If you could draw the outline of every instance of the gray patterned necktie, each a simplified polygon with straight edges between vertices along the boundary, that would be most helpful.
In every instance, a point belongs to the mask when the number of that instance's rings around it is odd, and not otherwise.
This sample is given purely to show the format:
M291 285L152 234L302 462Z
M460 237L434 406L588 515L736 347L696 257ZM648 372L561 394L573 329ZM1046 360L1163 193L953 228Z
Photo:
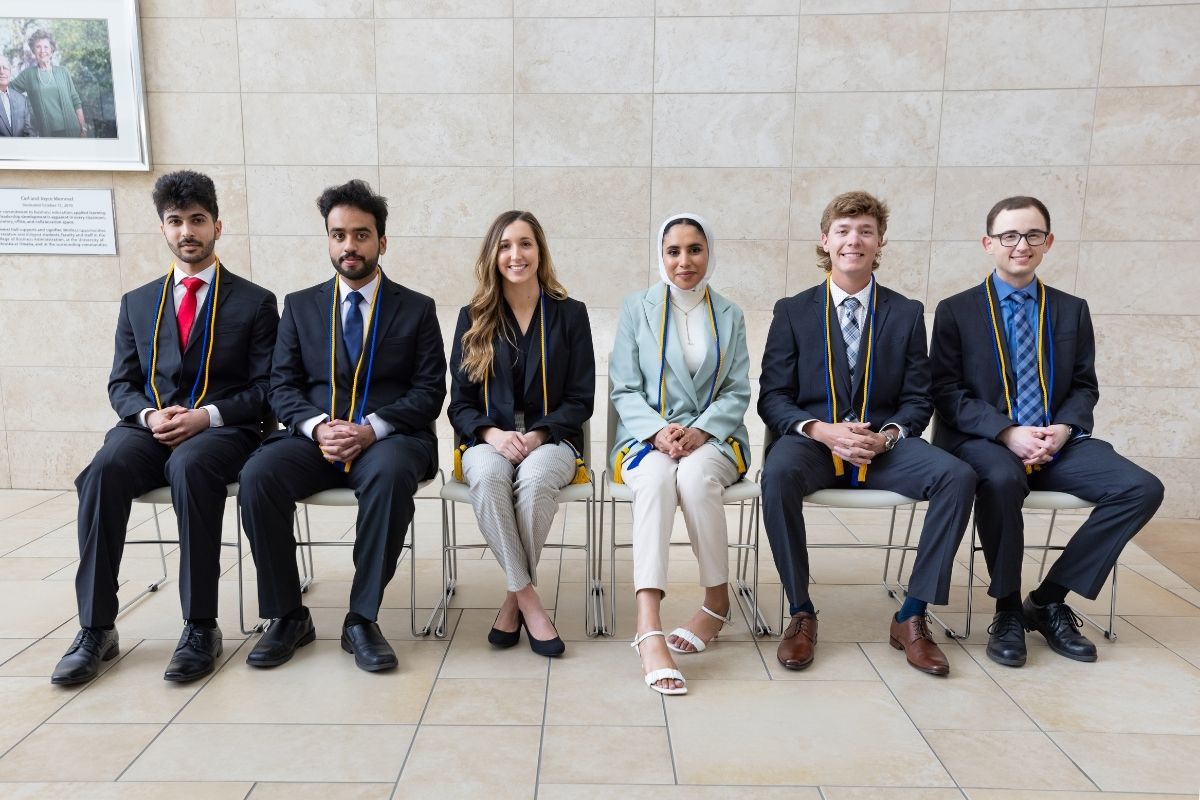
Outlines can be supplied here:
M842 302L841 307L843 311L841 325L842 332L847 351L847 359L852 379L854 378L861 334L861 330L856 313L861 303L854 297L848 297Z

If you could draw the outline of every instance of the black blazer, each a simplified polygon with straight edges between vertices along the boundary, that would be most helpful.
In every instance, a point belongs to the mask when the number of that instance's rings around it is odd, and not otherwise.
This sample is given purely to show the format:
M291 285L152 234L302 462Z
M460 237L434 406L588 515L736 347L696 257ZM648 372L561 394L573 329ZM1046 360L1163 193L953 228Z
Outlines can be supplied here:
M200 405L215 404L225 425L260 432L268 410L266 402L273 350L279 320L275 295L269 291L232 273L222 264L208 390ZM137 426L139 412L156 404L147 383L152 353L152 338L166 275L122 296L116 335L114 362L108 385L110 402L125 425ZM168 294L159 331L159 351L155 383L163 406L186 405L196 376L203 369L205 356L199 318L185 350L181 354L174 302Z
M581 453L583 448L583 425L592 416L595 391L595 361L588 313L584 303L570 298L556 300L546 297L547 385L549 413L542 416L541 351L537 342L532 346L525 376L524 402L526 430L546 429L552 442L568 441ZM479 427L490 426L512 431L514 424L514 408L512 368L515 360L514 346L501 335L494 340L493 372L488 384L490 416L484 414L482 383L472 383L462 370L462 338L470 326L469 308L465 306L459 312L451 358L452 382L448 416L457 434L465 441L473 440Z
M994 439L1005 429L1015 424L1007 415L1004 391L998 368L994 340L985 291L981 284L940 302L935 313L931 351L934 402L940 419L934 443L952 451L970 437ZM1094 424L1093 413L1099 394L1095 366L1095 348L1093 328L1085 300L1047 286L1046 297L1053 343L1054 375L1050 390L1051 424L1069 424L1090 433ZM1001 337L1005 335L1001 320L998 316ZM1005 341L1005 361L1009 349ZM1007 364L1010 381L1013 372Z
M758 410L768 429L780 437L792 432L797 423L810 419L828 421L825 366L824 302L826 289L824 283L776 303L763 357ZM931 418L930 375L922 304L878 285L874 340L873 375L868 420L875 431L892 422L903 427L907 435L919 436ZM860 411L863 369L859 369L852 387L837 313L833 310L831 322L834 380L838 395L839 417L852 409L856 415ZM865 360L866 331L861 339L860 364Z
M434 300L389 280L381 272L375 358L364 415L375 414L393 426L397 434L417 436L436 446L434 424L446 395L446 364ZM287 295L274 353L269 399L277 418L294 434L305 420L330 412L330 318L334 283L333 279ZM337 408L331 416L350 420L350 395L354 368L341 336L341 309L334 314L337 355ZM359 377L360 392L365 382L365 373Z

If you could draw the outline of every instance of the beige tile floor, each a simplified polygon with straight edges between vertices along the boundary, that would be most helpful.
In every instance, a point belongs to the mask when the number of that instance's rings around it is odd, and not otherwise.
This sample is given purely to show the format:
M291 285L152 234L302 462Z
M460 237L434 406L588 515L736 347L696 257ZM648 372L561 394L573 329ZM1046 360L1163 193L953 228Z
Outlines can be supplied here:
M226 549L221 594L225 655L216 674L192 685L167 684L160 678L180 629L174 548L168 548L168 582L134 604L118 619L122 652L91 685L69 689L50 686L48 676L74 632L75 498L71 493L0 490L0 798L356 798L461 797L569 799L712 798L1070 800L1108 793L1122 797L1196 797L1200 784L1200 591L1184 576L1200 547L1200 522L1156 520L1146 532L1158 559L1134 543L1122 557L1116 642L1091 634L1101 650L1098 664L1080 664L1057 657L1034 635L1024 669L999 668L983 655L991 605L977 584L971 638L945 644L953 675L940 680L917 673L886 643L887 616L896 606L880 586L881 553L825 549L813 553L814 599L822 614L817 663L803 673L788 672L775 663L775 639L755 640L742 613L707 653L680 658L691 692L684 698L662 698L642 685L637 658L628 646L633 619L628 550L618 550L616 637L589 639L583 627L585 564L579 551L547 550L540 572L541 589L569 646L566 657L550 662L525 648L494 652L484 639L504 590L500 570L482 551L464 555L445 639L414 636L410 630L409 564L403 564L385 599L380 622L398 651L401 669L377 676L358 671L336 641L352 574L346 549L317 549L316 580L306 598L316 617L319 640L277 671L254 671L243 662L252 643L237 626L237 551ZM882 542L888 534L883 512L813 509L807 514L813 543ZM419 627L439 594L440 511L434 502L418 503L416 577ZM686 546L673 550L664 616L668 627L683 622L698 600L695 563ZM161 568L154 546L129 546L123 566L123 600L134 596ZM312 509L314 535L350 540L354 518L348 509ZM961 628L966 608L968 550L964 544L945 623ZM777 625L779 584L763 542L762 610ZM578 505L559 515L552 541L582 542L585 511ZM134 507L130 539L154 535L150 508ZM480 542L468 509L459 508L460 541ZM1063 541L1083 518L1064 515L1055 527L1055 541ZM247 555L247 618L254 616L254 566ZM1106 616L1107 592L1079 609ZM174 534L174 515L166 508L159 517L165 535ZM625 510L618 514L618 539L629 538ZM1030 530L1047 530L1045 516L1029 519ZM1029 555L1028 581L1036 581L1037 559ZM229 508L225 538L233 541L234 519Z

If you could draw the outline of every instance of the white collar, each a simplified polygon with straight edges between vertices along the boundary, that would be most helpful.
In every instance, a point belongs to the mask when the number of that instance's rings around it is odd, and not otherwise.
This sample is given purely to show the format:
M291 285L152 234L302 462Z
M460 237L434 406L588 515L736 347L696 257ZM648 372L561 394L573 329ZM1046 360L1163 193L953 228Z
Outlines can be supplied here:
M860 302L860 307L865 309L868 305L870 297L870 292L873 284L873 280L869 282L863 289L852 295L839 287L836 283L831 280L829 281L831 296L835 306L840 307L847 297L854 297Z
M178 269L174 270L175 287L181 285L182 281L189 277L195 277L200 279L206 284L211 284L215 274L216 262L214 259L214 263L210 265L199 273L195 275L191 276Z
M379 282L381 273L377 270L372 280L360 288L355 290L348 286L344 279L339 276L339 281L341 292L342 301L345 302L345 299L351 291L358 291L362 297L362 301L370 305L375 294L375 286Z

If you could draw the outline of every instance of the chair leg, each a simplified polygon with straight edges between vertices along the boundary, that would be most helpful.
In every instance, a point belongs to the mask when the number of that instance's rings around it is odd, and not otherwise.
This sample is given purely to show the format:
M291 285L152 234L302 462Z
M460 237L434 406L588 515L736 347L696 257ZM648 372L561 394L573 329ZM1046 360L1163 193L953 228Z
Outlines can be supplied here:
M136 602L150 593L156 592L167 579L167 566L165 558L165 542L162 536L160 523L158 517L158 508L157 504L152 504L152 512L156 533L156 540L160 554L161 576L153 581L144 589L119 607L117 611L118 616Z
M1105 637L1111 641L1115 641L1117 637L1115 630L1116 607L1117 587L1117 579L1118 565L1114 564L1112 575L1110 593L1110 609L1108 630L1104 633Z
M456 522L453 512L453 503L442 499L441 503L442 519L442 577L441 592L424 627L418 635L425 636L432 634L438 638L445 638L449 604L454 591L456 580L456 564L452 561L456 553L452 546L456 543L456 534L453 527Z
M1039 582L1043 579L1045 570L1048 553L1051 548L1051 542L1057 514L1057 509L1052 510L1050 522L1045 543L1042 548L1042 556L1040 562L1038 577Z
M601 636L608 636L613 634L607 627L605 615L605 592L603 580L603 544L602 515L600 521L597 520L597 512L603 508L602 502L598 507L593 490L593 496L587 500L588 514L588 523L591 540L591 552L589 568L589 580L591 588L591 601L594 605L594 612L596 620L596 635ZM593 487L596 485L594 473L592 477Z
M311 533L311 525L308 506L304 504L303 511L304 520L303 537L299 537L298 550L302 572L301 593L306 593L315 578L315 564L313 558L313 549ZM307 547L307 564L305 560L305 551Z

